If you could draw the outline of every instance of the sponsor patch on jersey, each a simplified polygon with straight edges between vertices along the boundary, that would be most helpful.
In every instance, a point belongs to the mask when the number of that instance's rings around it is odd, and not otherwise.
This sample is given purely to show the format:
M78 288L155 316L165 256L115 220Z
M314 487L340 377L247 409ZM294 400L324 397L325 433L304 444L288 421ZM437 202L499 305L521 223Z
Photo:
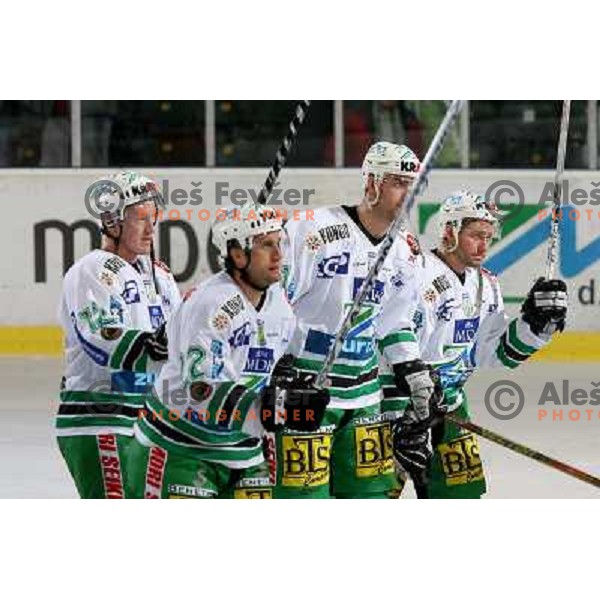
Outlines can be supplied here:
M162 448L154 446L150 448L146 470L144 499L159 499L161 495L167 456L167 452Z
M442 303L436 310L436 316L438 320L443 320L447 322L451 321L453 313L455 298L449 298Z
M237 489L237 487L234 491L234 499L273 499L273 493L271 489L267 488L245 488Z
M375 349L373 339L369 337L357 337L346 338L339 356L343 359L362 361L370 359L373 355ZM308 333L305 343L304 349L310 353L325 356L328 352L334 340L334 336L318 331L310 329Z
M156 305L152 306L148 306L148 309L150 317L151 324L154 330L159 328L165 321L164 315L161 307Z
M428 303L434 303L437 297L437 293L433 288L429 288L424 292L423 297L424 301Z
M154 281L150 279L144 279L143 282L144 288L149 301L152 303L156 303L158 297L154 283Z
M414 326L415 332L416 333L417 333L423 328L424 322L424 316L422 311L417 309L413 315L412 321Z
M371 477L393 473L394 469L392 454L391 430L389 422L379 422L370 424L355 426L355 450L356 476L359 478Z
M212 356L211 373L211 379L218 379L222 373L224 366L224 358L223 360L224 353L223 346L223 342L216 340L212 340L211 343L211 348L210 348Z
M323 244L319 236L313 233L309 233L305 238L305 242L304 243L307 249L311 252L315 252L319 250Z
M252 347L248 349L248 354L244 370L246 372L267 374L271 371L274 364L274 352L272 348L259 347L261 348Z
M106 499L124 499L124 489L121 468L121 463L118 450L116 436L112 434L101 434L96 436L98 451L101 467L102 477L105 494Z
M122 294L123 299L127 304L131 304L135 303L140 302L140 295L138 286L136 281L132 280L129 280L125 282Z
M231 319L233 319L243 311L244 307L244 303L242 298L240 294L236 294L236 295L228 299L219 307L219 311L224 313Z
M384 282L379 280L375 280L372 284L365 298L365 302L369 302L375 304L380 304L383 297L385 286ZM353 298L356 297L366 278L354 278L353 291Z
M258 345L263 347L267 345L267 339L265 331L264 321L261 319L257 319L257 328L256 337Z
M211 321L211 324L214 329L218 331L222 331L228 328L231 322L229 318L226 314L222 313L217 313Z
M403 274L400 270L391 278L390 282L393 288L397 290L401 289L404 285L404 279Z
M270 479L266 471L265 476L243 477L236 483L234 490L234 499L272 499L272 492Z
M277 481L277 463L276 440L274 432L265 432L264 439L264 449L265 463L264 463L268 470L269 485L275 485Z
M328 484L330 479L330 462L332 435L327 433L311 435L295 435L283 434L282 439L282 485L290 487L314 487Z
M336 275L341 275L348 274L348 268L350 257L350 252L343 252L341 254L325 258L317 265L317 278L326 279L331 279Z
M451 288L451 284L446 275L442 274L437 277L432 281L432 285L436 290L440 294L447 290Z
M99 281L108 287L112 287L116 285L117 279L115 275L111 272L106 270L101 270L99 277Z
M121 302L118 297L111 295L110 297L109 308L110 316L104 315L102 321L102 326L107 327L115 325L119 325L123 324L124 320L124 310Z
M446 485L451 486L462 485L477 481L484 480L478 442L473 434L469 434L453 440L449 442L438 445L438 450L440 457L446 480Z
M466 317L473 317L476 313L476 308L473 302L472 302L470 294L465 291L462 296L462 306L463 312Z
M176 484L168 484L168 495L169 499L180 499L203 498L210 498L216 496L217 494L216 490L200 488L188 485Z
M156 373L151 373L127 371L113 371L110 376L110 389L115 392L124 393L146 394L150 392L156 379Z
M244 346L249 345L250 341L251 329L251 325L249 321L247 321L241 326L233 331L231 335L228 340L231 348L236 348Z
M479 316L474 318L455 320L453 342L459 344L466 344L471 342L474 338L478 329L480 320Z
M115 274L117 274L126 264L119 256L114 256L107 259L103 265L103 268L108 270Z
M318 233L323 243L326 244L350 238L350 231L347 223L341 223L339 224L335 224L324 227L318 230Z

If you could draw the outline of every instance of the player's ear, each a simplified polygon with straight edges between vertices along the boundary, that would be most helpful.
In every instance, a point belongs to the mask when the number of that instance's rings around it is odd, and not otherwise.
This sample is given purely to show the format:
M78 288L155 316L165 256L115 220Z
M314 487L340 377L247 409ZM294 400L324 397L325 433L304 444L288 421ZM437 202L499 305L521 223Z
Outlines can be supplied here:
M374 175L370 173L368 176L364 192L365 197L370 198L375 197L376 195L375 182Z

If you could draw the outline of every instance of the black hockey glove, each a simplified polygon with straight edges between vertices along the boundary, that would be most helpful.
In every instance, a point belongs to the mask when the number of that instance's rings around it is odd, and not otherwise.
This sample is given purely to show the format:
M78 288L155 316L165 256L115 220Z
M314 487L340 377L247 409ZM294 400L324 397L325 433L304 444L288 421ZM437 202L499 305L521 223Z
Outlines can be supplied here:
M396 385L400 393L411 398L412 419L418 422L423 423L426 429L431 427L431 423L437 412L441 412L441 406L443 402L443 392L431 367L420 360L407 361L409 362L394 364L393 368Z
M144 346L152 360L157 361L165 361L168 357L168 343L165 323L164 323L153 333L142 334Z
M433 451L431 437L431 428L427 427L425 423L415 420L412 410L408 409L403 416L392 423L392 446L394 458L403 471L411 478L416 487L427 485Z
M392 447L395 460L413 481L417 489L426 486L433 454L432 439L432 429L443 422L444 416L448 409L443 403L444 393L434 369L419 360L394 365L396 384L401 394L411 396L411 403L402 416L392 423Z
M556 279L550 280L541 277L534 284L521 308L522 317L535 335L548 334L564 330L567 311L567 289L565 281Z
M329 392L325 389L319 389L314 386L316 378L315 374L301 373L294 366L294 357L287 353L278 361L273 370L270 383L262 392L261 401L261 421L265 429L270 432L286 428L302 432L313 432L319 429L330 400Z

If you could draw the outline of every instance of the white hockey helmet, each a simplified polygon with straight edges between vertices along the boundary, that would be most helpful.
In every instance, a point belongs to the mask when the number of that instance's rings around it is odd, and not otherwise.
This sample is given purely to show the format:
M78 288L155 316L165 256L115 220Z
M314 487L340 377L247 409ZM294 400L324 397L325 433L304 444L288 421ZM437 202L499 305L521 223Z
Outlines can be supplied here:
M363 187L366 188L368 181L369 175L373 175L376 183L381 183L385 174L392 174L401 176L411 180L416 179L420 166L420 162L417 156L409 147L384 141L380 141L372 145L367 152L363 161L362 170Z
M236 240L244 250L251 250L253 237L282 230L283 224L281 217L276 211L267 206L262 206L249 201L245 206L218 211L216 219L212 226L212 242L219 252L222 265L228 254L228 242Z
M494 227L494 237L497 238L500 234L500 220L502 215L493 202L486 200L484 196L467 190L459 190L444 199L441 204L438 215L439 240L441 245L446 233L448 223L452 225L456 244L458 240L457 236L465 219L471 219L482 220L491 223Z
M159 185L151 179L138 173L130 171L122 171L97 180L89 187L86 194L86 204L89 211L97 216L101 221L103 226L107 228L117 225L123 220L125 208L148 201L153 201L157 210L164 208L165 204Z

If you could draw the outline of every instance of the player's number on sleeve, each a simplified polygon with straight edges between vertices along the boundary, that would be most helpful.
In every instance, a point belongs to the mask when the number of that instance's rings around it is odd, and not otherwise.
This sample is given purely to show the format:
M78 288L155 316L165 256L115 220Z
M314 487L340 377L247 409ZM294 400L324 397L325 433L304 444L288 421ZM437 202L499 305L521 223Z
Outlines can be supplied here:
M206 353L202 347L198 346L193 346L188 349L187 354L181 354L182 370L184 381L186 385L193 381L197 381L202 378L201 364L203 363Z

